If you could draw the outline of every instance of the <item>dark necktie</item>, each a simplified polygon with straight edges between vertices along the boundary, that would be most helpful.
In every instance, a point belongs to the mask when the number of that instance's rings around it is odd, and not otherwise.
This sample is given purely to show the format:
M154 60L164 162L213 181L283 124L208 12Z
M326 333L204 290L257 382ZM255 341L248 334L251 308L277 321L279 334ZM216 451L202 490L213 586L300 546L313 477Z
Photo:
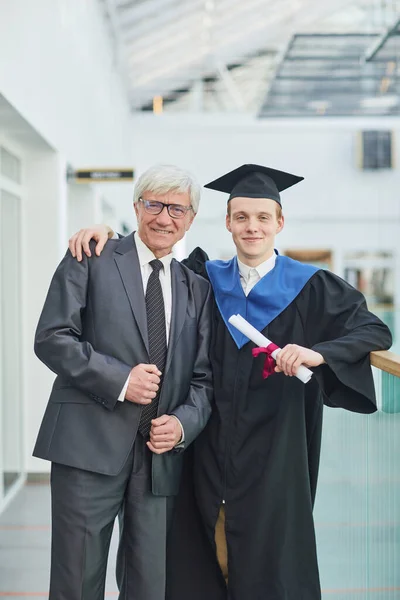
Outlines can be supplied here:
M149 278L147 286L145 299L146 307L149 350L150 364L155 364L163 374L167 352L166 333L165 312L164 301L161 284L159 278L159 272L163 267L163 263L157 259L149 262L153 270ZM161 387L161 380L158 393L151 403L143 406L139 426L139 430L144 437L148 437L151 426L151 420L156 418Z

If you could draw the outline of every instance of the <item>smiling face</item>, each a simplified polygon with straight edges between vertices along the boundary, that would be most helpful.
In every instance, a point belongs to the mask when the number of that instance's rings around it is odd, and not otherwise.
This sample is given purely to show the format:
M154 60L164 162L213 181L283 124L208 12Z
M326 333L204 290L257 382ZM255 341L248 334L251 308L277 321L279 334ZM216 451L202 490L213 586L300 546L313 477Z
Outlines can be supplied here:
M146 212L142 202L137 202L134 205L138 223L138 233L141 239L154 254L158 259L168 254L172 251L172 247L181 239L189 229L194 219L194 215L193 211L187 211L186 215L180 219L175 219L170 216L165 206L159 215L153 215ZM168 204L177 204L185 206L190 206L190 196L188 192L180 193L172 190L164 194L156 194L152 192L146 191L141 196L143 200L153 200Z
M251 267L255 267L271 257L274 251L275 236L283 229L284 219L279 205L276 201L269 199L236 197L229 202L226 220L226 228L231 232L233 240L236 246L239 260Z

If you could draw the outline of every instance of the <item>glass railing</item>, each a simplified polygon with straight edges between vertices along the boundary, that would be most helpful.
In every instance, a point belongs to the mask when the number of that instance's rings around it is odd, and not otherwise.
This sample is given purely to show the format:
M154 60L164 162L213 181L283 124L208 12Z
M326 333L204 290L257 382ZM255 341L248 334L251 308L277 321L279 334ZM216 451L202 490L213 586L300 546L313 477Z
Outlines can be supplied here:
M315 518L323 600L400 600L400 356L393 353L384 352L371 354L377 395L378 412L371 415L360 415L341 410L327 408L325 412L320 474L315 511Z

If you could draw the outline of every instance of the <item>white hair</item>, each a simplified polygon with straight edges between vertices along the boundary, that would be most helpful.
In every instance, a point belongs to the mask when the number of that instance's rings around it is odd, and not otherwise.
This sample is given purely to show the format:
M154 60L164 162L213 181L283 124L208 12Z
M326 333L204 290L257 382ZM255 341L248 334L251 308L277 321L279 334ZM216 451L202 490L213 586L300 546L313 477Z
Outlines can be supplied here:
M144 172L138 179L135 185L134 192L134 202L135 204L146 190L155 194L164 194L173 190L179 193L189 193L190 199L190 203L193 209L194 213L197 213L199 206L201 189L199 184L189 172L173 165L158 164L151 167Z

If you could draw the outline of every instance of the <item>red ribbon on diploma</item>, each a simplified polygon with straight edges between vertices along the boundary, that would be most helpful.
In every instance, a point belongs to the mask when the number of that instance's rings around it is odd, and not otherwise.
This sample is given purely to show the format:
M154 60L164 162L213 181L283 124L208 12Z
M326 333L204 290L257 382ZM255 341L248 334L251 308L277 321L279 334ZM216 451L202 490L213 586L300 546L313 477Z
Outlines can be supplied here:
M259 354L264 353L267 355L265 359L263 371L263 378L266 379L275 372L275 359L270 355L276 350L280 350L279 346L275 345L274 343L270 343L267 347L260 347L252 349L252 353L253 357L257 357Z

